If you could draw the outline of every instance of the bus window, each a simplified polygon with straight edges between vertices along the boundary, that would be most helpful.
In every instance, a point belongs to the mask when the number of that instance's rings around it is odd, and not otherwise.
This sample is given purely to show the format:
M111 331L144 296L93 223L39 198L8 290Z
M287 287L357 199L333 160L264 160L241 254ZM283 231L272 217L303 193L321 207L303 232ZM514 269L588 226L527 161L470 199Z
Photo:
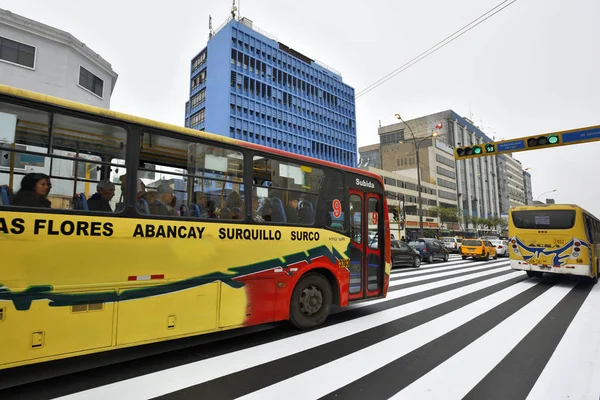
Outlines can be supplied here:
M50 169L52 177L52 190L49 197L55 204L56 208L68 208L93 212L110 212L117 211L117 204L120 198L115 196L120 183L117 179L116 170L125 168L122 164L125 157L127 133L123 128L98 122L58 114L54 114L52 129L52 158L50 162Z
M159 134L145 133L141 144L140 155L141 165L138 169L138 177L143 183L145 191L139 200L148 213L152 215L209 219L240 220L245 218L243 174L243 153L212 145L167 137Z
M318 201L318 195L322 186L324 175L323 170L307 166L299 165L259 156L254 156L253 177L254 186L253 191L253 207L257 206L256 211L260 219L255 218L258 222L285 223L299 225L313 225L315 221L315 212Z
M4 103L0 103L0 142L5 142L0 145L0 185L8 185L15 194L10 205L36 207L31 201L23 201L32 190L23 189L23 193L19 194L23 177L41 182L41 176L48 183L49 191L39 206L84 211L96 211L89 209L87 200L97 192L97 184L102 180L106 181L104 187L115 186L110 184L111 172L115 167L111 161L115 157L124 158L126 142L126 131L122 128L106 124L58 114L50 115L49 113ZM105 202L112 201L112 206L103 210L113 212L117 203L111 200L115 190L106 190L106 195L111 197Z
M574 210L529 210L525 211L513 211L512 216L513 222L516 228L525 229L542 229L546 230L559 229L569 229L573 227L575 223L576 213Z
M360 196L356 195L350 195L350 211L352 231L352 235L351 239L358 244L362 243L361 242L362 236L362 201Z

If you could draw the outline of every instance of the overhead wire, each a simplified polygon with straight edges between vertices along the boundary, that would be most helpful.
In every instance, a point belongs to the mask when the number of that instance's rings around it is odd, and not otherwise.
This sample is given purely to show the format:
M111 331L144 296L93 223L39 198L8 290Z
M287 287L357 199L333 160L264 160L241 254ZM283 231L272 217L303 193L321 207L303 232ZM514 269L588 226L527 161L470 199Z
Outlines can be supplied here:
M371 91L395 76L449 44L485 21L516 2L518 0L505 0L462 27L453 33L410 60L404 64L359 92L355 96L355 100Z

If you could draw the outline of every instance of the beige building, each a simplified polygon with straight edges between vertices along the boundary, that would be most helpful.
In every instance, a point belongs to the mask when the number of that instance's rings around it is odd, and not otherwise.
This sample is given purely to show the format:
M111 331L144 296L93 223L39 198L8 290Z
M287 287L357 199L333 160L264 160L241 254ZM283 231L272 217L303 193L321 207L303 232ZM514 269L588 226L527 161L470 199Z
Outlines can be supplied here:
M417 189L418 185L416 177L405 175L400 172L391 172L368 166L361 169L383 176L386 194L390 215L390 225L391 231L395 238L408 237L417 235L419 228L418 205L418 193ZM439 205L450 207L457 208L457 201L447 200L441 201L439 194L440 188L435 184L423 181L421 185L422 189L423 226L426 236L430 236L434 233L429 234L425 231L437 231L441 229L458 229L458 226L443 224L435 214L429 211L430 208ZM398 216L400 221L395 222L393 217L395 212Z

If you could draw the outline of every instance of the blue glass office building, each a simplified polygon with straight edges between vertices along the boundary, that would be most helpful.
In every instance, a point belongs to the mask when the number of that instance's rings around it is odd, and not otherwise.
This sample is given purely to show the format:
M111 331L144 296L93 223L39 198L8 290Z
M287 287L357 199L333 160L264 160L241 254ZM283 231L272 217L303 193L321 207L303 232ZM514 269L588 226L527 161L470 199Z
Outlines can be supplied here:
M230 20L209 39L207 46L191 62L190 100L186 103L185 126L201 130L350 166L357 166L357 154L354 89L343 83L340 74L330 68L295 51L254 27L247 18Z

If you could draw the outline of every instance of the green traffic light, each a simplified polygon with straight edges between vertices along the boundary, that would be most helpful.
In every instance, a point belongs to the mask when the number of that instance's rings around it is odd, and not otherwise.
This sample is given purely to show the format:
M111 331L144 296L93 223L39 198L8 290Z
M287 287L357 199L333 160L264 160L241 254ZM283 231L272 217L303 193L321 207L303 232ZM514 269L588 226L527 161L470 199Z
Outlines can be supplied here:
M491 153L495 152L495 146L491 144L487 144L489 145L486 145L486 153Z
M476 154L481 154L482 150L481 147L477 146L473 147L473 153Z
M555 144L558 143L559 140L557 135L550 135L548 138L548 142L551 144Z

